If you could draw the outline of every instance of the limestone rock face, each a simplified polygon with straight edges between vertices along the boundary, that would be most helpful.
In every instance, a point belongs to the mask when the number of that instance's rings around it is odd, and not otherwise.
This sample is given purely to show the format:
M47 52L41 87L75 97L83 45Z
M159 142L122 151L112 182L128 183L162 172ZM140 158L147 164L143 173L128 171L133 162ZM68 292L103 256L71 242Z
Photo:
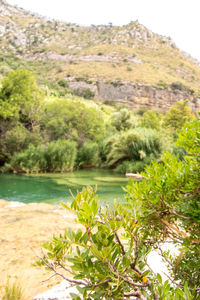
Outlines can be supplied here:
M143 107L150 109L154 109L160 111L167 111L175 102L188 99L190 108L191 108L192 112L198 112L200 109L200 98L193 94L189 91L185 90L175 90L169 87L169 88L162 89L151 85L128 82L120 82L116 81L112 82L100 81L96 81L91 84L83 81L79 81L79 82L68 80L68 84L69 88L76 92L81 93L84 89L88 89L94 93L96 99L102 102L106 100L110 100L120 104L126 104L133 109L137 109Z

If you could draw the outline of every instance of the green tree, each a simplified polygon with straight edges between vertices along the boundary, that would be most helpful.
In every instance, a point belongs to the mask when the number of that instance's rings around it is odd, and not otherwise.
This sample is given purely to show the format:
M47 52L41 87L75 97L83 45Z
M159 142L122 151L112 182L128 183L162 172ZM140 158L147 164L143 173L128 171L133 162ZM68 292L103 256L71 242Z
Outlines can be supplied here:
M140 120L140 123L141 127L151 128L154 129L159 130L161 125L161 117L158 112L157 112L154 110L150 110L146 111L143 115Z
M131 114L129 110L125 108L123 108L118 112L114 112L111 116L111 124L119 131L123 130L130 129L132 125L131 118Z
M179 138L177 145L185 149L186 153L183 161L181 161L170 153L166 153L162 159L162 163L154 163L153 166L148 166L142 175L148 180L138 183L131 183L127 188L127 200L130 202L139 222L144 225L143 236L146 244L150 244L156 247L161 241L165 241L168 238L181 249L179 259L168 256L168 261L171 261L171 268L174 278L183 282L187 280L190 286L194 289L200 285L200 276L199 272L200 266L199 262L200 244L200 198L199 194L200 186L200 119L199 119L186 124L183 131L179 134Z
M31 72L25 69L18 69L18 70L10 72L7 76L3 78L2 82L2 86L0 92L0 116L5 119L12 118L18 118L19 120L27 125L27 123L33 127L37 124L41 102L43 98L43 94L41 90L37 85L34 77Z
M174 132L181 129L186 121L194 119L193 118L193 116L189 107L188 106L188 101L186 100L184 101L179 101L177 102L173 105L172 106L167 113L164 120L164 124L168 127Z
M44 106L42 115L41 120L41 127L45 130L50 140L54 140L60 138L66 138L73 139L77 141L81 144L87 139L96 140L102 136L105 130L105 127L103 117L103 112L99 111L94 107L90 107L79 101L73 101L65 99L59 99L52 102L48 103Z

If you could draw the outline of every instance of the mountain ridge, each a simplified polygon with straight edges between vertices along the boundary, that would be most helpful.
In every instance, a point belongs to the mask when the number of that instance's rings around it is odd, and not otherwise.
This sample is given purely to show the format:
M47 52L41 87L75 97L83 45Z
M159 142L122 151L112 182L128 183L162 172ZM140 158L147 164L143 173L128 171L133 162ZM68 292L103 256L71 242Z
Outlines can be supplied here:
M102 25L81 26L76 24L67 23L49 19L9 4L5 0L0 0L0 44L1 48L0 55L1 60L0 65L0 72L3 76L10 69L22 66L34 71L39 76L39 80L42 84L46 84L44 78L54 82L65 79L66 83L72 86L71 82L74 82L76 92L80 87L80 81L82 84L90 82L94 84L102 81L106 83L112 82L126 85L128 81L130 85L137 84L150 85L155 88L169 90L171 85L178 86L175 94L188 91L185 96L191 101L199 102L200 89L200 69L198 62L179 50L171 38L159 35L149 30L137 21L122 26ZM172 102L177 100L175 96ZM167 97L162 101L167 101ZM121 102L127 101L126 98ZM110 99L103 98L105 101ZM91 85L86 88L90 89Z

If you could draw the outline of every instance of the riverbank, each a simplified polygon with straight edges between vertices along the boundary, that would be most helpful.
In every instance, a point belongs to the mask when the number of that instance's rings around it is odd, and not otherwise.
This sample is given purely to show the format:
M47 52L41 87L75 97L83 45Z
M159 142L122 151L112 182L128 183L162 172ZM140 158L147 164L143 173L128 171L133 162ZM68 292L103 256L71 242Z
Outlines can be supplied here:
M0 252L0 268L1 286L9 278L11 282L17 279L20 281L25 291L26 300L30 299L34 296L48 289L52 286L60 282L60 278L42 283L39 282L49 277L50 272L43 268L32 266L36 259L33 249L37 253L39 253L43 242L47 241L51 238L53 234L58 234L63 232L66 227L75 228L79 226L74 222L74 216L66 212L62 207L44 203L32 203L24 205L23 203L0 200L0 241L1 245Z

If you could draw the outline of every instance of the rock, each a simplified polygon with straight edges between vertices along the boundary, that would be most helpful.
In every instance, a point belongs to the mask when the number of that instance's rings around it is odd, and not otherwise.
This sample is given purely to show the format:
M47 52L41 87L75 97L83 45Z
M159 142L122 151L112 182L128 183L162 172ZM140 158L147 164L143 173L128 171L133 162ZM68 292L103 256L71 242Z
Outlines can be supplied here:
M71 287L69 283L67 281L63 280L61 283L55 286L49 290L45 292L34 297L32 300L61 300L72 299L70 295L70 293L74 293L78 294L78 292L76 288L75 287Z
M144 179L146 178L139 174L130 173L126 173L126 177L133 179L137 179L136 180L140 179Z
M69 88L76 92L80 92L85 89L88 89L95 94L96 99L102 101L102 102L108 99L117 103L122 104L126 103L130 107L133 109L137 109L141 107L145 107L149 109L154 109L160 111L166 111L176 102L182 100L189 99L189 105L194 113L200 110L200 102L198 98L193 94L186 90L174 90L169 87L164 89L150 85L146 84L142 84L130 82L114 81L107 82L103 80L100 80L93 82L90 84L82 80L76 81L70 78L66 78Z

